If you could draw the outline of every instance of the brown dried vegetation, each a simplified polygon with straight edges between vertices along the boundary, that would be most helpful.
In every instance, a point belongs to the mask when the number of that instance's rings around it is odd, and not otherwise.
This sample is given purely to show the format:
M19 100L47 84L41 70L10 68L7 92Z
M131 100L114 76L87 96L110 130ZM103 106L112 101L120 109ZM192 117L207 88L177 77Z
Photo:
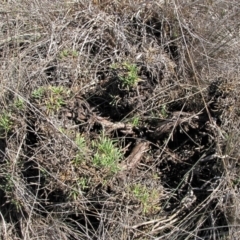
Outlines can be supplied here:
M239 141L240 137L239 124L240 107L239 102L239 23L240 3L236 1L184 1L180 0L96 1L52 1L48 0L38 1L15 0L2 2L0 8L0 88L0 229L1 239L177 239L238 239L240 229L239 178Z

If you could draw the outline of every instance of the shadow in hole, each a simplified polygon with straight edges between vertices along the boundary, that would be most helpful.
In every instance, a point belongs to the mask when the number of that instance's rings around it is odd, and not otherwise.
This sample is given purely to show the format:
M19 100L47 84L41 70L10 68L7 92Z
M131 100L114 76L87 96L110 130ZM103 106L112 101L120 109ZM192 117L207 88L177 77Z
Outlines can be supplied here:
M5 154L6 147L6 143L5 139L0 139L0 163L3 163L4 162Z

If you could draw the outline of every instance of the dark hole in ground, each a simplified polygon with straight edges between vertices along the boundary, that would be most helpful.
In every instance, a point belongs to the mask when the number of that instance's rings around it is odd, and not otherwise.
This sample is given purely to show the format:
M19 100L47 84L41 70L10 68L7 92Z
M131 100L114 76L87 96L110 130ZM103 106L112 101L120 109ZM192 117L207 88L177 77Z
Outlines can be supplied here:
M0 163L4 163L5 155L6 148L7 144L6 146L6 140L4 139L0 139Z
M97 240L96 231L97 231L99 227L100 221L95 213L90 211L86 211L85 215L77 214L69 214L67 218L65 218L65 222L71 225L74 229L79 231L83 233L84 234L86 234L86 229L88 229L88 233L90 238ZM75 239L74 237L73 239Z
M133 110L133 106L129 103L128 95L130 94L130 91L122 90L119 87L119 83L118 79L114 78L111 78L108 82L103 84L103 86L102 87L101 85L102 91L97 92L94 94L87 94L90 96L86 96L86 98L88 102L92 107L96 108L99 113L104 117L109 117L114 121L119 121Z
M162 32L162 22L158 20L160 19L157 17L153 17L147 21L146 24L146 29L148 34L152 36L152 35L156 37L157 38L161 38Z
M23 209L21 210L18 209L17 204L19 204L15 202L11 202L11 199L8 198L5 193L6 190L4 190L0 189L0 211L6 223L13 224L15 225L14 231L19 238L22 239L23 239L21 228L21 219L26 217L27 218L28 217ZM3 183L3 179L1 177L0 182L0 184Z
M35 125L34 123L31 123L27 124L27 133L25 142L28 149L27 148L26 152L31 152L31 148L35 146L37 146L35 145L39 142L40 138L39 140L39 135L37 133L35 129Z
M161 71L157 71L157 73L154 72L153 69L149 68L151 69L148 68L144 65L143 64L140 68L140 74L139 74L143 80L144 80L143 85L147 85L145 86L151 91L153 91L154 87L158 84L159 79L163 79L163 72Z
M173 45L169 45L166 47L165 48L166 53L168 53L171 59L176 61L176 59L177 61L179 57L179 53L177 45L171 44Z
M26 185L33 195L38 197L42 195L43 193L42 187L43 187L46 182L44 181L46 180L43 174L42 175L38 165L35 161L25 161L23 164L22 174L26 183ZM30 157L29 155L29 157L28 160Z
M49 82L56 82L57 78L56 80L56 75L57 69L56 65L54 66L47 66L44 72L45 72L46 75Z
M47 196L48 196L48 198L49 202L56 203L64 203L68 202L68 195L63 192L63 190L59 189L54 189L54 191L49 192ZM50 206L49 208L51 208Z

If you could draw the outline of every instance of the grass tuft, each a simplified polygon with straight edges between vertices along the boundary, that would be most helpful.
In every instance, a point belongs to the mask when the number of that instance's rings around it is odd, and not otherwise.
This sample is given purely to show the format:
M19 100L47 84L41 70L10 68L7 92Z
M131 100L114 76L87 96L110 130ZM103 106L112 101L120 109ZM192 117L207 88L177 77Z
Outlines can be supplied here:
M96 149L96 151L93 157L93 164L98 168L103 168L107 170L110 174L112 173L116 173L120 170L118 165L119 161L123 158L121 151L114 145L114 141L103 135L102 134L99 139L92 142L92 146Z

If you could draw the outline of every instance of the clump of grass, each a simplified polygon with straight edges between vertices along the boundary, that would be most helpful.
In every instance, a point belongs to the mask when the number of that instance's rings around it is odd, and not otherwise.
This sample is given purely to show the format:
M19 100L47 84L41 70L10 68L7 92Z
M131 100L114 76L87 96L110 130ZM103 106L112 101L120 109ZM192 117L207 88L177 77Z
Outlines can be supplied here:
M143 211L144 214L155 213L158 211L159 211L159 206L158 208L157 204L159 200L159 192L155 189L151 189L144 185L140 184L135 184L130 187L130 192L135 198L137 200L141 203Z
M58 112L61 107L65 104L65 98L69 96L70 92L65 88L62 86L49 86L45 87L40 87L36 89L32 92L32 97L39 102L44 104L46 106L47 114L52 114Z
M4 180L0 183L0 189L1 189L7 194L12 194L14 186L14 184L12 180L12 176L8 173L6 173L5 176Z
M12 126L11 116L10 113L4 112L0 115L0 137L5 137L7 133L11 130Z
M45 89L42 87L40 87L36 89L32 92L32 97L35 99L41 99L43 97Z
M76 180L75 184L71 189L69 193L69 198L74 200L75 201L85 193L83 192L87 190L89 186L88 185L89 180L85 177L82 177L77 180Z
M78 52L76 50L64 49L59 53L60 60L61 59L63 59L68 57L72 57L76 58L78 56Z
M138 71L137 65L136 64L130 63L126 61L127 62L119 63L121 64L116 64L116 63L111 65L111 68L114 69L119 69L119 76L118 74L121 83L124 88L131 88L135 86L139 80Z
M111 174L112 173L117 173L119 169L118 163L122 158L123 156L119 148L118 149L115 145L116 142L107 137L103 134L99 139L92 142L92 145L95 150L96 148L96 151L93 157L93 163L96 167L101 169L102 168L106 170Z
M17 98L14 102L14 106L19 110L23 110L24 108L24 100L21 98Z
M165 119L165 117L166 119L168 115L167 110L167 108L165 104L161 107L161 109L160 114L161 112L161 117Z
M140 123L140 116L136 116L138 115L134 116L127 121L134 127L138 127Z
M76 165L77 165L81 164L84 160L85 155L87 152L88 151L86 142L85 138L81 134L77 133L75 140L76 146L77 144L78 150L76 156L73 160L72 162Z

